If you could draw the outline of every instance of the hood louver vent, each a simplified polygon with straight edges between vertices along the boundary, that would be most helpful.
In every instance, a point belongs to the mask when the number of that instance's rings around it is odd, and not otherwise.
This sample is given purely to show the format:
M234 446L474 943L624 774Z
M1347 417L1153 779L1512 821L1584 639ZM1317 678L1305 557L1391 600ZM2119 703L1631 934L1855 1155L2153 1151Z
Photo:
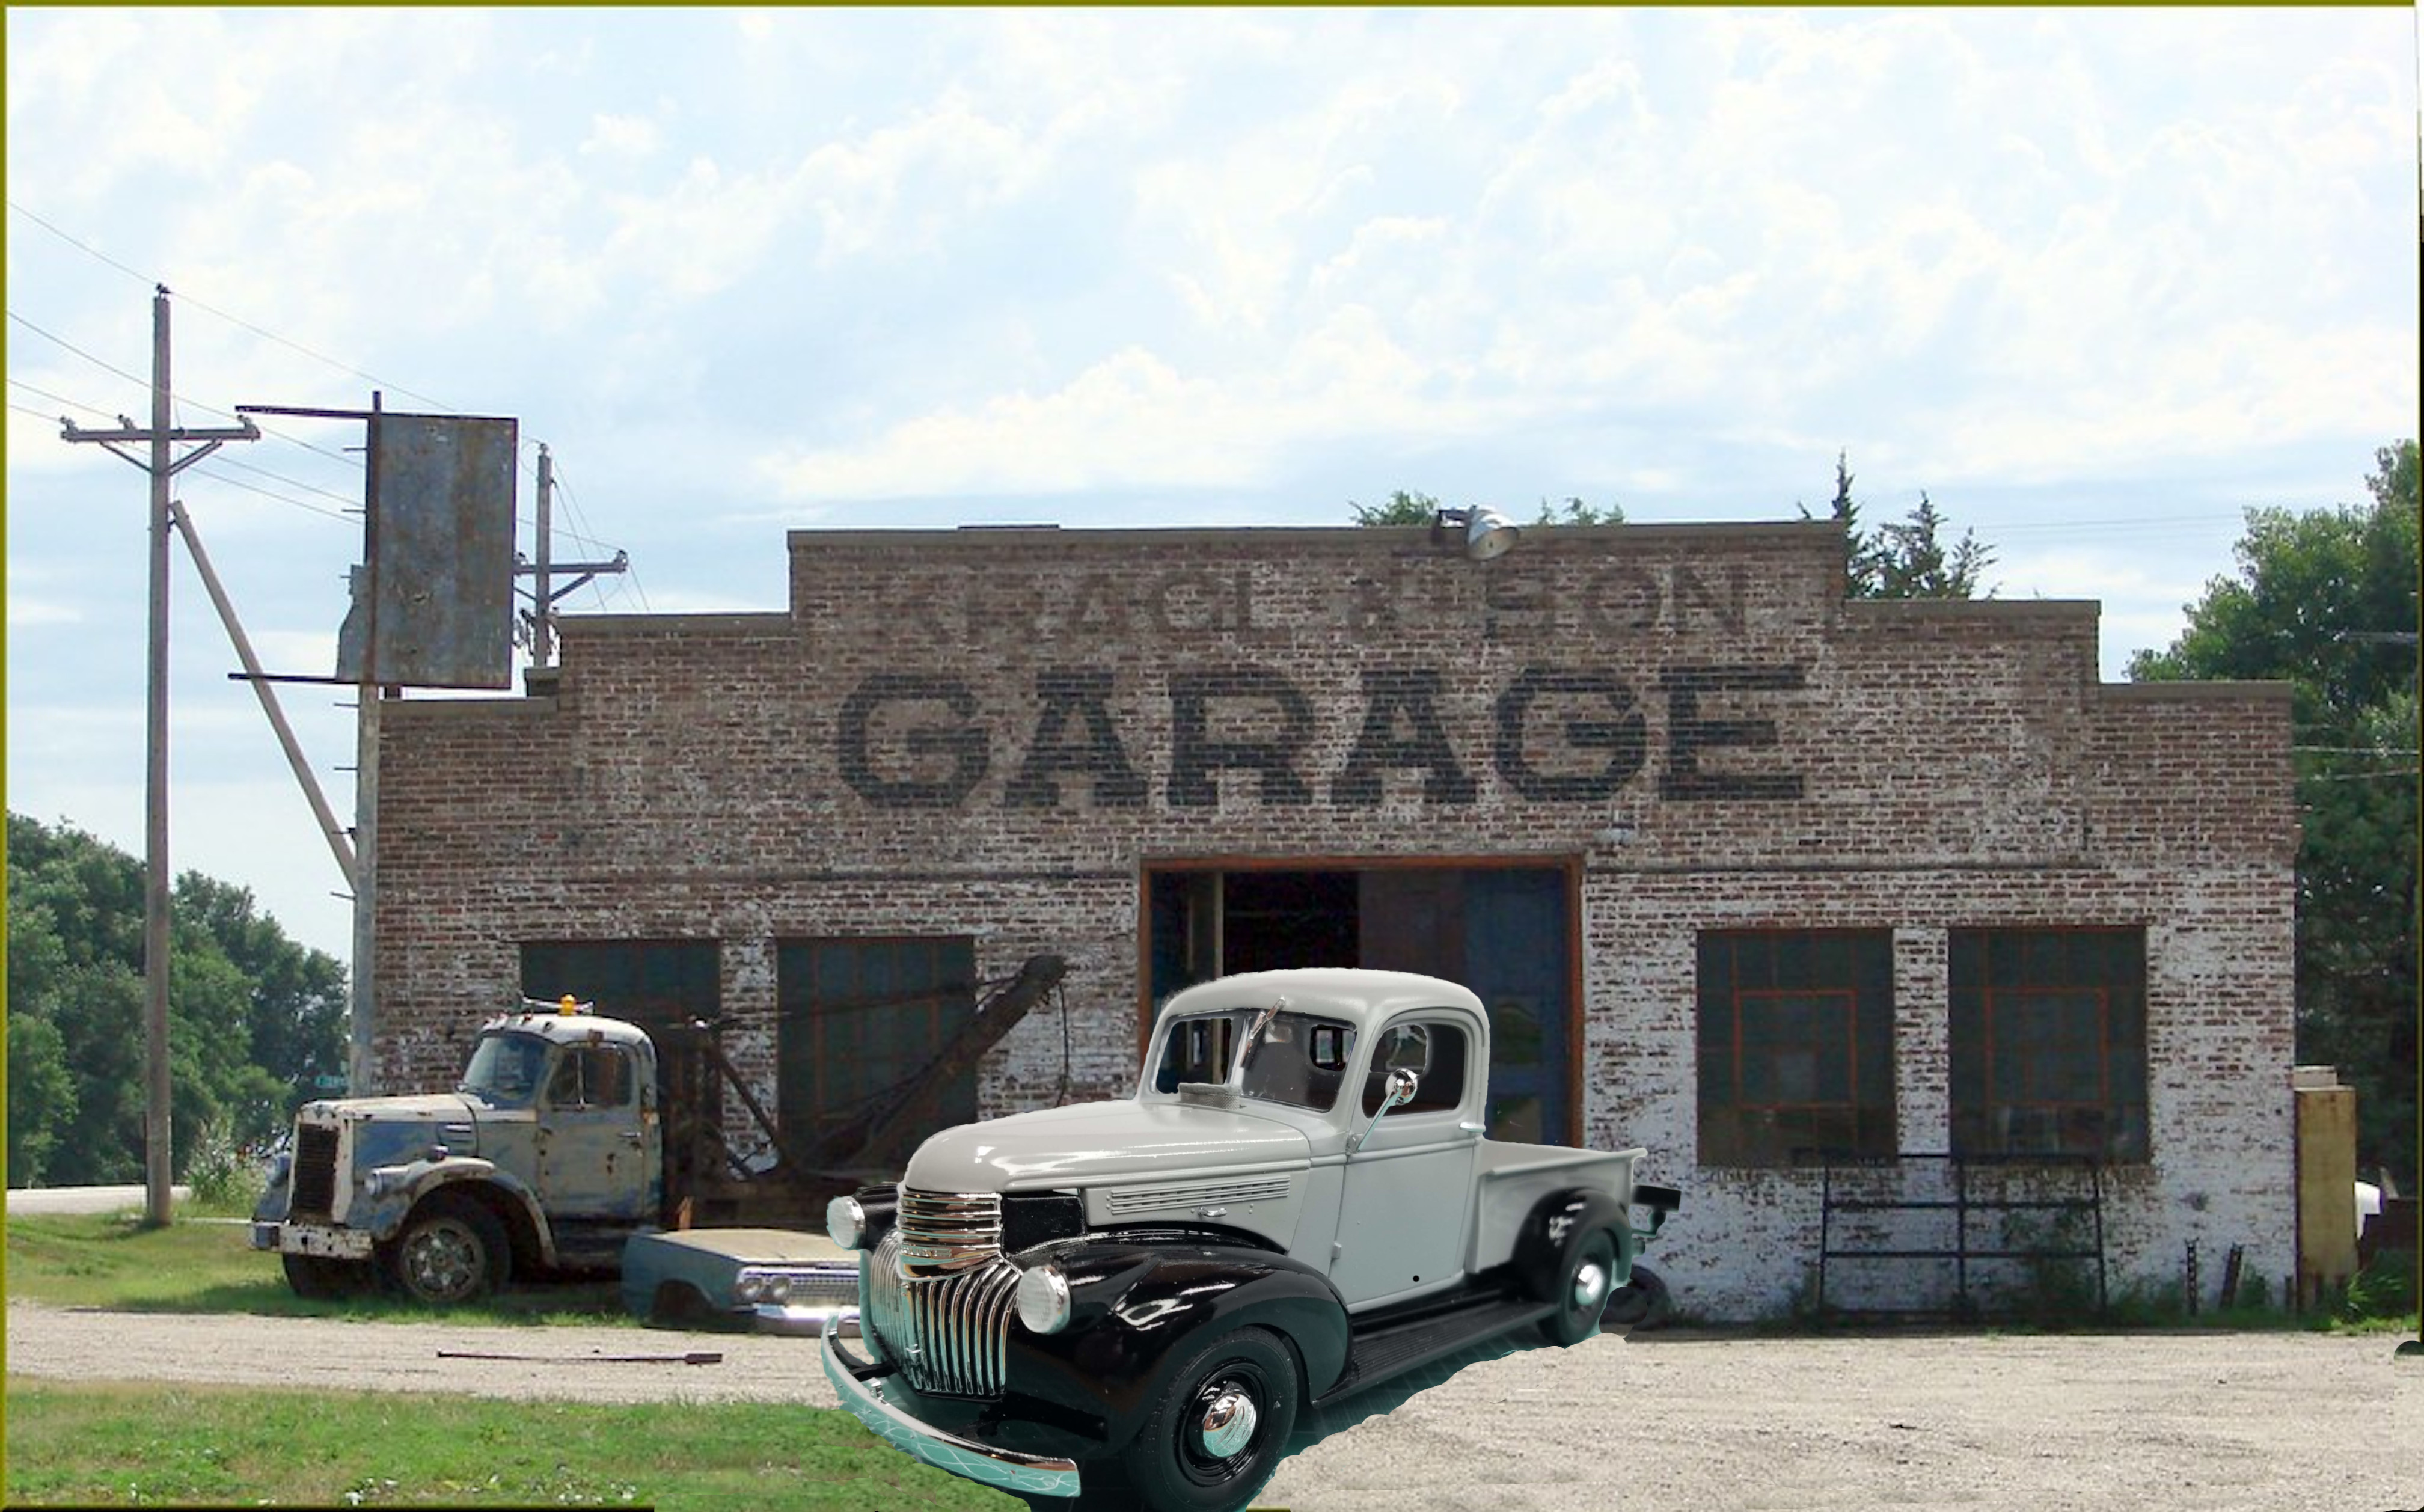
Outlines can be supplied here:
M1110 1215L1121 1216L1173 1208L1284 1200L1290 1193L1292 1178L1283 1175L1259 1179L1204 1182L1116 1190L1107 1195L1106 1205Z

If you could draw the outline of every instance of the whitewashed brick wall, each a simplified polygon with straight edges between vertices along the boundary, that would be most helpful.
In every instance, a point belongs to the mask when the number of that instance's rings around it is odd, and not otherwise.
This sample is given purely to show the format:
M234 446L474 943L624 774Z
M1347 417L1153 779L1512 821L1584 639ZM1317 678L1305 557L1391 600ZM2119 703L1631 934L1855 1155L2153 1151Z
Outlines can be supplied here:
M790 604L768 614L569 619L553 696L391 704L381 761L377 1074L392 1090L449 1084L478 1019L515 994L521 941L689 937L719 940L729 1049L772 1091L775 939L856 933L972 934L986 977L1046 949L1069 958L1066 1038L1056 999L987 1058L980 1099L988 1115L1128 1089L1142 1010L1138 937L1141 867L1167 858L1535 857L1581 867L1582 1012L1575 1039L1584 1141L1647 1145L1647 1174L1687 1192L1656 1258L1694 1312L1737 1317L1780 1309L1803 1283L1817 1241L1817 1185L1809 1173L1697 1167L1693 983L1697 931L1718 926L1890 928L1902 1147L1947 1145L1946 931L1986 924L2146 925L2152 1161L2115 1173L2106 1218L2116 1283L2177 1281L2184 1243L2199 1243L2209 1285L2231 1244L2265 1277L2288 1270L2292 853L2288 700L2280 688L2100 686L2092 603L1846 603L1841 533L1828 524L1537 530L1509 556L1475 565L1408 530L792 533ZM1282 743L1296 788L1268 794L1251 772L1199 770L1206 740ZM1593 691L1543 693L1508 733L1510 689L1546 671ZM1559 795L1614 761L1623 780L1605 793ZM1223 703L1219 691L1284 687L1284 694ZM1614 818L1635 826L1629 844L1600 838Z

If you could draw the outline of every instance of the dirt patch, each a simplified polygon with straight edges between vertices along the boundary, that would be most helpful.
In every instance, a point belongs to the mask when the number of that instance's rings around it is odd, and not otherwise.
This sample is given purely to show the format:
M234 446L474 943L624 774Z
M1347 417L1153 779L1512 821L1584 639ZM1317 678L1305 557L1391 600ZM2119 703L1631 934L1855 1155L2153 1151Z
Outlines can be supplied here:
M2424 1507L2424 1359L2394 1359L2395 1338L2277 1333L1760 1339L1678 1333L1598 1337L1570 1350L1530 1349L1476 1364L1287 1458L1257 1504L1306 1512L1482 1512L1927 1507L2096 1512L2143 1508L2207 1512L2397 1512ZM625 1329L508 1328L78 1312L12 1302L8 1313L8 1371L20 1377L209 1381L310 1389L372 1389L624 1400L785 1400L833 1407L813 1341Z

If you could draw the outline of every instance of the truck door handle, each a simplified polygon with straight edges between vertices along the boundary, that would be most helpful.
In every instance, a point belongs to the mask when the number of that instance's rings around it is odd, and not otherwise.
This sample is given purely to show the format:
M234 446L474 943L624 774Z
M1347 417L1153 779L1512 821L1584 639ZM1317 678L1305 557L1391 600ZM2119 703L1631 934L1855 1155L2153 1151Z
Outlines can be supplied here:
M636 1146L642 1142L643 1136L640 1130L625 1130L622 1137L627 1142Z

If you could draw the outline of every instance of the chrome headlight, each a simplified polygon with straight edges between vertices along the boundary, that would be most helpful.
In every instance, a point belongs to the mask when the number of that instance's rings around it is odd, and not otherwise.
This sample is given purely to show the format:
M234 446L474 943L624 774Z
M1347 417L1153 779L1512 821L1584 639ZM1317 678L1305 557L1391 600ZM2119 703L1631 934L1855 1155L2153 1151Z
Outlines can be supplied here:
M1066 1327L1071 1315L1070 1289L1064 1276L1057 1265L1048 1262L1024 1269L1016 1285L1015 1305L1020 1323L1031 1332L1041 1335L1055 1334Z
M836 1245L845 1249L858 1249L865 1235L866 1223L864 1211L853 1196L844 1195L834 1199L829 1202L826 1214L829 1236Z
M784 1272L759 1268L742 1268L737 1277L734 1287L735 1295L740 1301L752 1304L770 1302L780 1303L789 1292L788 1278Z

